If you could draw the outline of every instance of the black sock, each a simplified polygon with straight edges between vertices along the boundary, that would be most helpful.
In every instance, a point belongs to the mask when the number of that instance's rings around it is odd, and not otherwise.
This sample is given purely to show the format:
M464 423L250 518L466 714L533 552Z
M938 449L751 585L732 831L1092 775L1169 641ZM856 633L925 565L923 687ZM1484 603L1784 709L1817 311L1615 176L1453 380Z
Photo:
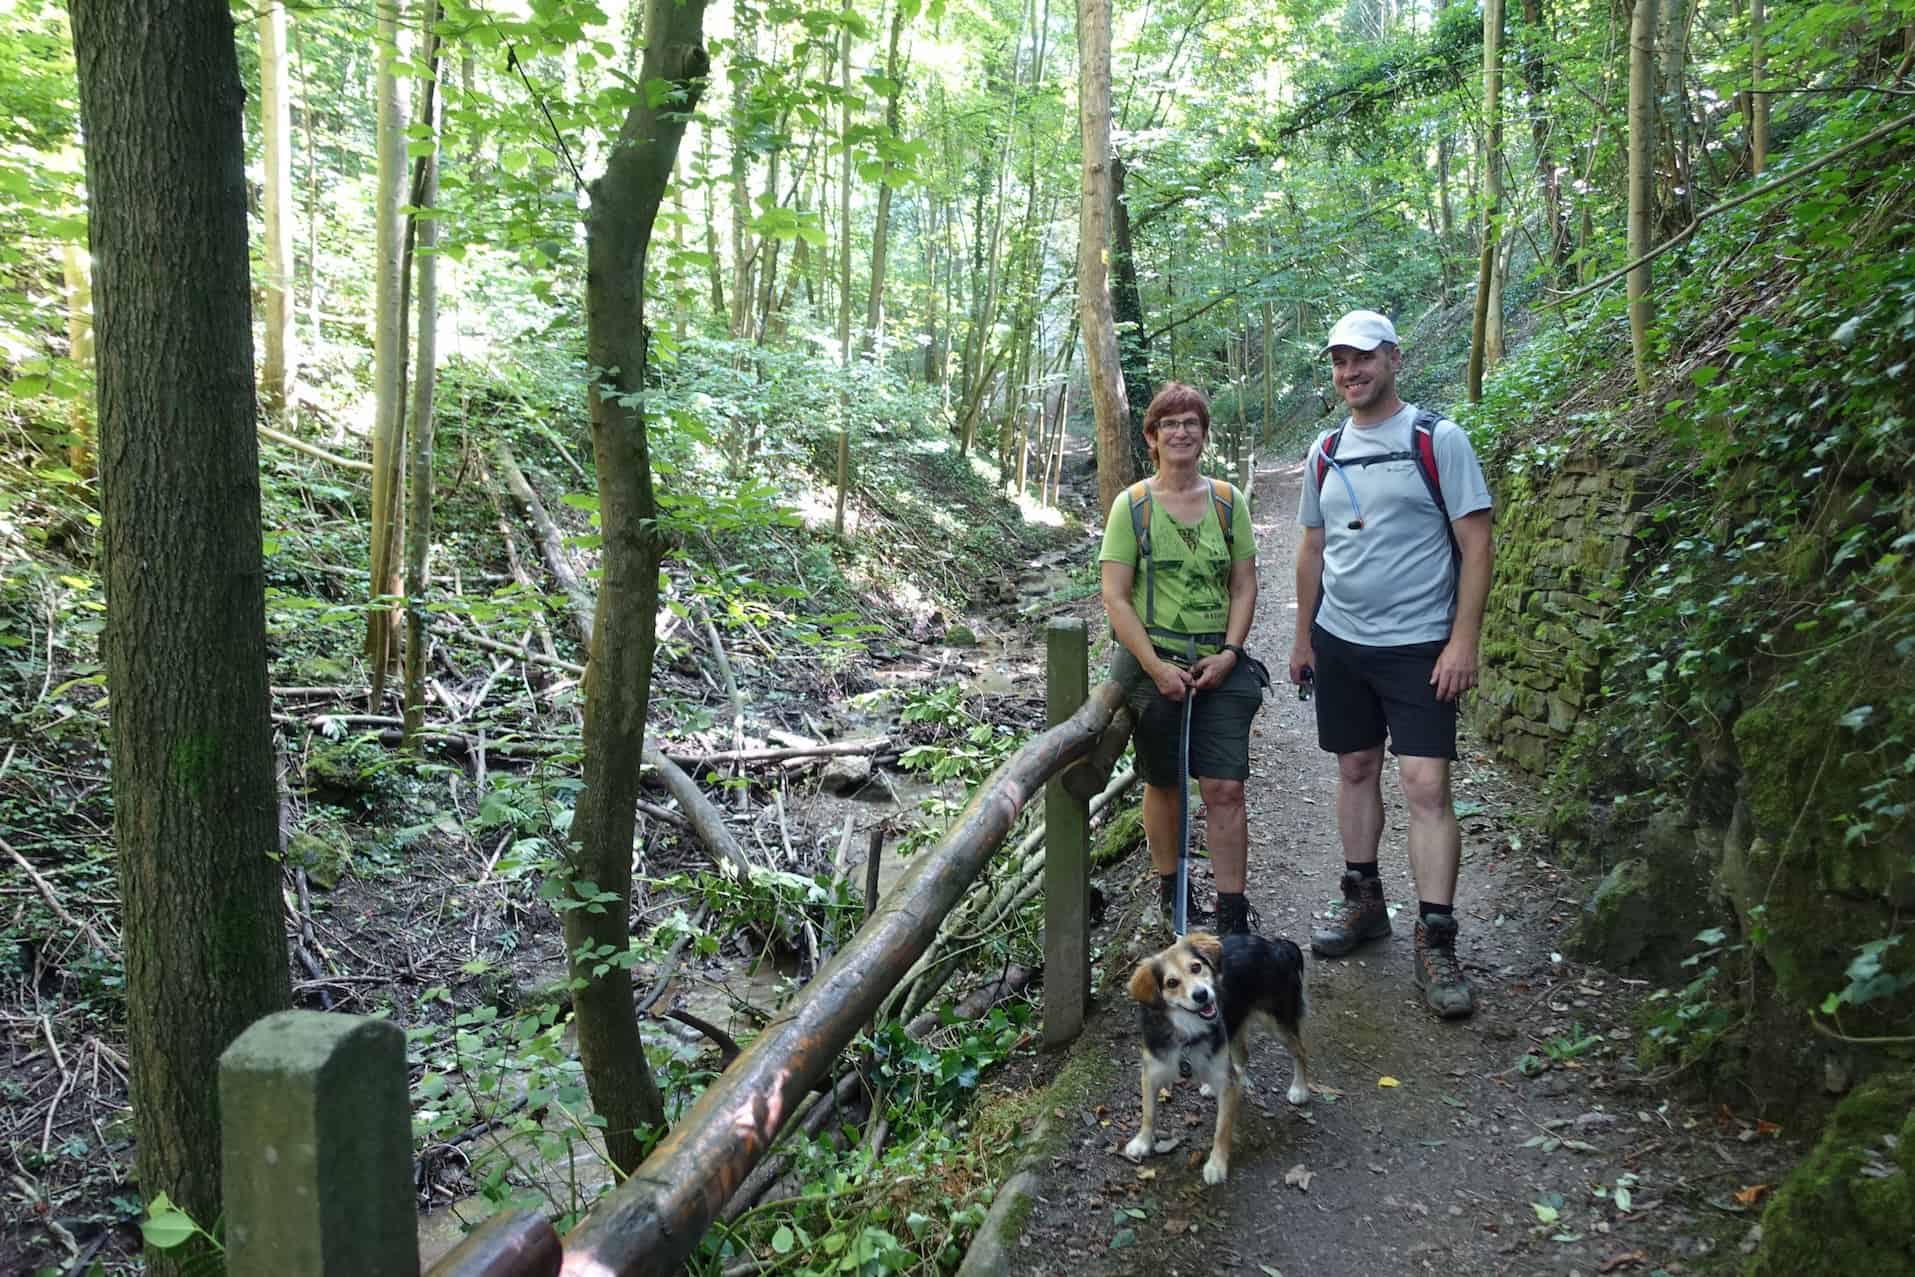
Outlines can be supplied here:
M1377 861L1363 862L1350 862L1346 860L1346 867L1348 871L1357 874L1360 878L1369 879L1375 879L1379 877Z
M1426 901L1419 901L1419 917L1426 920L1433 915L1453 916L1453 905L1447 904L1438 904Z
M1160 887L1160 903L1166 907L1173 907L1176 889L1177 874L1173 871L1172 873L1159 875Z

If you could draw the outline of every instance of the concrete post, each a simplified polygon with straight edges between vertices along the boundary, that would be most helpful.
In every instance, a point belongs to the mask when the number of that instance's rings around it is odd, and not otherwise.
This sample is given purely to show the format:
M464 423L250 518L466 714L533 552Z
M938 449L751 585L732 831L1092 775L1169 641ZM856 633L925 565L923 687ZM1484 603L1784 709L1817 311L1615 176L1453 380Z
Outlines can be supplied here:
M290 1010L265 1017L246 1030L221 1057L220 1082L227 1271L239 1274L268 1273L288 1277L418 1277L419 1270L403 1031L387 1020Z
M1066 1044L1080 1033L1087 1013L1090 988L1088 920L1089 902L1089 817L1087 800L1074 796L1059 775L1046 783L1044 991L1043 1043L1049 1048ZM1082 618L1053 618L1047 628L1047 715L1050 726L1065 721L1083 705L1089 693L1087 628Z

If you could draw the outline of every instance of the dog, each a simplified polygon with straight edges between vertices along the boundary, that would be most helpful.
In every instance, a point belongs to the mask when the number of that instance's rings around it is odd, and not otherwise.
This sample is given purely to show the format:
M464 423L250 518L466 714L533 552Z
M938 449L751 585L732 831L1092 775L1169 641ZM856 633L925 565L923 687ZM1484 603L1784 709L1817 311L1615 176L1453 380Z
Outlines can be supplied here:
M1245 933L1219 937L1196 931L1138 964L1129 983L1129 994L1138 1005L1142 1040L1142 1127L1123 1152L1137 1162L1154 1151L1157 1092L1178 1077L1180 1061L1189 1061L1192 1076L1204 1083L1204 1093L1220 1097L1212 1148L1202 1174L1209 1185L1227 1180L1232 1133L1247 1075L1249 1027L1254 1020L1266 1021L1291 1055L1294 1068L1286 1098L1299 1106L1310 1100L1307 1053L1300 1033L1307 1006L1302 982L1303 958L1296 944Z

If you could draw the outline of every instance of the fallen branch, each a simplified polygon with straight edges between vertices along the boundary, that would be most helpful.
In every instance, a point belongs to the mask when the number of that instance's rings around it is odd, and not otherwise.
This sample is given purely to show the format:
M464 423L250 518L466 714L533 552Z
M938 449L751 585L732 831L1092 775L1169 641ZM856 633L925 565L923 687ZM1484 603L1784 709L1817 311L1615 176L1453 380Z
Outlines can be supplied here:
M66 910L51 885L29 862L4 839L0 837L0 848L25 872L47 904L60 920L77 931L90 947L103 954L111 954L113 951L90 925L76 918Z
M753 866L725 824L723 815L706 797L689 775L647 739L643 748L643 762L653 768L667 789L677 801L694 834L722 867L728 864L743 880L748 880Z
M866 740L827 743L801 747L760 747L707 752L696 754L669 754L675 763L685 767L694 767L726 762L740 763L777 762L804 758L867 755L882 754L893 747L889 736Z
M257 424L257 431L260 436L307 455L339 467L358 472L371 473L374 468L370 463L338 456L318 446L277 430L264 424Z
M740 1047L730 1035L715 1025L691 1013L680 1010L666 1011L666 1016L696 1030L719 1047L721 1054L720 1070L730 1065L740 1052Z
M567 596L581 638L589 645L592 637L594 602L580 582L564 546L563 535L547 512L542 502L520 469L507 443L501 439L495 444L494 455L504 473L509 490L535 526L542 554L548 568Z

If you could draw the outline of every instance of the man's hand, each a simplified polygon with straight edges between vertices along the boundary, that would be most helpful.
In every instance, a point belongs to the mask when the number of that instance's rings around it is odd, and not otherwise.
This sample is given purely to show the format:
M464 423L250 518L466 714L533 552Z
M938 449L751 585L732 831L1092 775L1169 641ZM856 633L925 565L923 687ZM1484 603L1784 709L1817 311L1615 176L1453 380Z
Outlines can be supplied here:
M1313 644L1308 638L1298 638L1294 643L1290 654L1288 675L1291 683L1301 685L1304 680L1303 673L1305 669L1313 668L1315 663Z
M1198 660L1192 668L1193 686L1196 691L1208 691L1222 685L1234 669L1239 659L1235 651L1222 651Z
M1168 700L1174 703L1181 703L1193 681L1192 673L1170 662L1160 660L1149 673L1159 692Z
M1453 701L1466 691L1477 685L1477 643L1454 635L1438 656L1430 682L1435 686L1437 699L1444 702Z

